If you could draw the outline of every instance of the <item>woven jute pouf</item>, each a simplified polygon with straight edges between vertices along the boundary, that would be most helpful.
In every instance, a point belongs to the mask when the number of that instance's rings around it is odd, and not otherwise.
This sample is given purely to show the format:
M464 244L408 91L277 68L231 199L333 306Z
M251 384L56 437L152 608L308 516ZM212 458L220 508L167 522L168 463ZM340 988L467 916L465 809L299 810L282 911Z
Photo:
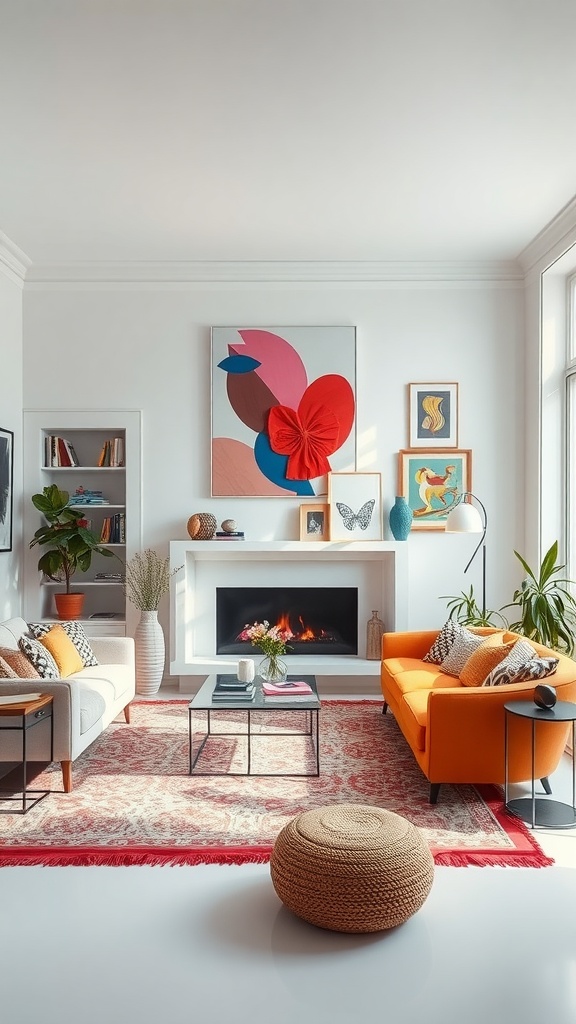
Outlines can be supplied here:
M418 829L402 816L373 806L357 804L338 804L301 813L281 830L274 845L270 865L273 886L282 902L299 917L318 927L348 933L374 932L400 925L421 908L433 885L434 862L429 848Z

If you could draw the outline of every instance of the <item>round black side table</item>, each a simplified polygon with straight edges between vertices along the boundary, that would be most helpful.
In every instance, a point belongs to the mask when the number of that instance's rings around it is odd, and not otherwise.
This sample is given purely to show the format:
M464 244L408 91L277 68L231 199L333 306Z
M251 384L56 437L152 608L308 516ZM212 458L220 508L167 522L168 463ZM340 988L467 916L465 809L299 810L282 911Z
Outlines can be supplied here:
M568 828L576 825L576 766L575 762L576 716L576 702L558 701L553 708L542 709L529 700L505 703L505 776L504 799L506 809L530 825L555 828ZM536 723L540 721L563 723L572 722L572 805L554 800L535 798L535 757ZM532 786L531 797L508 800L508 727L510 714L530 720L532 724Z

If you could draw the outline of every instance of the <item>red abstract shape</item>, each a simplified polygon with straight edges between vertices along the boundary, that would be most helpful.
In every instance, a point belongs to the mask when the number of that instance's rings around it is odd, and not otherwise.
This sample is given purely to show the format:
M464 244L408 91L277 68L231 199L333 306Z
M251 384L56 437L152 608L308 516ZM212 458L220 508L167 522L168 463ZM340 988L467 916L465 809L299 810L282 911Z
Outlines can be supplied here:
M286 478L294 480L309 480L323 475L330 471L328 456L332 454L344 443L353 425L355 410L354 394L348 382L339 375L326 375L319 378L308 387L299 404L297 410L283 405L272 407L268 417L268 434L272 451L288 456Z

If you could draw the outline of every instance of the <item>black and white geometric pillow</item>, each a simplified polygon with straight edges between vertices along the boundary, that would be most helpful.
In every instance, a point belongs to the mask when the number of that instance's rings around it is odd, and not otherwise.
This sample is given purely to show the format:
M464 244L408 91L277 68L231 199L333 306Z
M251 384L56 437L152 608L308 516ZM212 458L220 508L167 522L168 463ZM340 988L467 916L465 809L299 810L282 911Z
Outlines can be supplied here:
M59 622L73 643L81 657L84 667L98 666L98 662L91 647L87 636L81 624L73 620ZM52 627L52 624L44 623L29 623L29 629L33 636L39 639L47 634Z
M537 656L525 663L517 672L513 681L518 682L542 679L555 673L559 662L559 658L549 657L541 657Z
M22 634L18 641L19 648L27 657L41 677L48 680L56 680L60 678L59 670L55 660L52 655L43 645L40 641Z
M493 669L482 683L482 687L505 685L520 681L517 677L518 672L525 664L536 656L536 649L526 640L522 639L517 641L513 648L502 662Z
M457 638L462 634L464 627L454 620L449 619L443 626L439 634L426 655L424 656L423 661L440 665L449 654Z

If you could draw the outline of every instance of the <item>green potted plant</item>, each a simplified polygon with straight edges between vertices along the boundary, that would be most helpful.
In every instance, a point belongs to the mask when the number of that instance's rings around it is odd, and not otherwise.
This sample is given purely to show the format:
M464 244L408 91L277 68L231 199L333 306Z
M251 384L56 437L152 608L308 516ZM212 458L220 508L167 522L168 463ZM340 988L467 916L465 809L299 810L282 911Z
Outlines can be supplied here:
M571 657L574 653L576 621L576 600L568 588L572 585L572 581L560 575L566 568L564 564L557 564L559 542L555 541L545 555L537 573L533 571L518 551L514 552L526 574L520 586L514 593L512 602L501 609L514 608L519 610L519 618L509 628L545 646L566 654Z
M483 615L476 601L473 588L456 596L443 596L449 610L449 616L464 625L477 626L495 626L509 629L547 647L572 656L576 646L576 600L568 588L573 585L571 580L559 575L566 567L562 564L557 564L559 542L555 541L545 555L537 572L533 570L518 552L514 551L526 574L519 588L515 590L512 601L497 611L488 609ZM518 609L519 615L516 621L509 623L502 613L511 608Z
M47 548L38 561L38 570L51 580L65 585L65 592L54 595L59 619L78 619L82 612L85 595L79 592L71 593L71 579L78 571L85 572L90 568L93 553L114 557L114 553L101 545L97 536L87 527L83 512L68 505L70 494L53 484L43 488L42 492L32 496L32 502L48 523L36 531L29 547L39 546Z

